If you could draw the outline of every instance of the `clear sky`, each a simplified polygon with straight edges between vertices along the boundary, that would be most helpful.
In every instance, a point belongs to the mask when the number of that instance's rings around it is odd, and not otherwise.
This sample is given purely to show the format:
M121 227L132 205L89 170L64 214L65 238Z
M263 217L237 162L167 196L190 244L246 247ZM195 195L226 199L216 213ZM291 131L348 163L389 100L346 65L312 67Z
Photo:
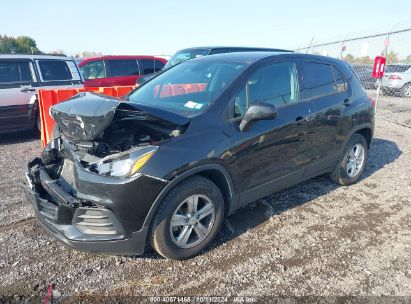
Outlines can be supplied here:
M62 49L68 54L74 54L81 51L97 51L106 54L171 54L179 49L192 46L215 45L251 46L293 48L309 44L313 35L317 39L327 39L377 29L384 30L384 26L411 19L411 0L383 1L357 0L329 1L289 1L249 0L245 1L203 0L170 0L166 1L144 0L137 1L127 0L81 0L62 1L56 0L21 0L7 1L1 0L0 34L15 36L26 35L36 39L39 49L46 52Z

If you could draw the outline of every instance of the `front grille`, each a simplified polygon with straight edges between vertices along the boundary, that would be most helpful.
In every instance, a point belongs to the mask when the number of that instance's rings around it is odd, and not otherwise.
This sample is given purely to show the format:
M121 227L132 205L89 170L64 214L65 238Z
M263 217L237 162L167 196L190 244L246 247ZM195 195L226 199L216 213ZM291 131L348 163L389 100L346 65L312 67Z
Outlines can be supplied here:
M73 225L80 231L85 234L104 235L115 235L122 234L123 230L121 226L118 222L114 215L109 209L99 208L78 208L75 213L73 219Z
M65 205L71 207L75 207L79 205L79 202L72 196L66 192L57 184L57 180L55 180L51 179L47 172L46 172L44 168L40 168L42 169L39 169L39 173L40 181L42 186L52 197L57 203Z

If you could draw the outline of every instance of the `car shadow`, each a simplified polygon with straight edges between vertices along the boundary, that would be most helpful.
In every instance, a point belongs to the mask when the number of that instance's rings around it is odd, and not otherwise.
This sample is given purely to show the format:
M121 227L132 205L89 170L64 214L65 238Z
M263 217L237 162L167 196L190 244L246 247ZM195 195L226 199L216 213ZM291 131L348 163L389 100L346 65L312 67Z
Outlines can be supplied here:
M240 209L226 219L222 230L213 243L206 251L209 251L224 244L250 230L262 224L274 216L277 216L284 212L293 208L307 203L317 198L327 194L342 186L336 184L331 181L327 175L322 175L268 196ZM402 153L395 142L377 138L373 140L369 155L367 166L360 180L367 178L387 165L395 161Z
M284 212L293 208L307 203L317 198L327 194L342 186L340 186L332 182L327 175L322 175L263 198L240 209L226 219L220 233L204 253L212 250L234 239L269 220L272 216L277 216ZM387 165L395 161L402 153L395 142L383 139L375 138L369 151L369 156L366 168L360 180L367 178ZM155 259L163 258L147 246L144 258Z
M41 139L40 138L40 136L36 134L32 131L26 131L22 132L18 132L12 133L0 134L0 145L5 145L14 144L32 141Z

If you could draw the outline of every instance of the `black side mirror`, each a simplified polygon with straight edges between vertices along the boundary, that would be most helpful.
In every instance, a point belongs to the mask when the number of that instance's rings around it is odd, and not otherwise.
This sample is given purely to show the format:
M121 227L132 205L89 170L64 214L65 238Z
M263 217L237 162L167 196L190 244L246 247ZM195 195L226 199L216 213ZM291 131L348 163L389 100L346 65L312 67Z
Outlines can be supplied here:
M244 115L239 127L242 132L247 130L247 128L250 124L251 122L259 120L264 120L275 119L277 116L277 110L276 106L265 102L261 102L255 101L257 102L253 102Z

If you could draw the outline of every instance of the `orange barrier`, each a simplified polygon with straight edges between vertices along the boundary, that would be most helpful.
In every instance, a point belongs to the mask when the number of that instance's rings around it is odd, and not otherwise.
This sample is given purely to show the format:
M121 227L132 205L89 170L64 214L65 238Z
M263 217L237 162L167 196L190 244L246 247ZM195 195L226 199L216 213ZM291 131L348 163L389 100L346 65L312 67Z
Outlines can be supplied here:
M50 107L56 104L64 101L72 97L80 92L90 91L110 96L117 97L122 97L136 87L133 86L124 86L120 87L98 87L92 88L88 87L87 89L83 88L69 89L55 89L50 90L46 89L38 91L38 99L41 123L41 141L42 147L45 147L51 138L54 126L54 122L53 118L49 114Z

